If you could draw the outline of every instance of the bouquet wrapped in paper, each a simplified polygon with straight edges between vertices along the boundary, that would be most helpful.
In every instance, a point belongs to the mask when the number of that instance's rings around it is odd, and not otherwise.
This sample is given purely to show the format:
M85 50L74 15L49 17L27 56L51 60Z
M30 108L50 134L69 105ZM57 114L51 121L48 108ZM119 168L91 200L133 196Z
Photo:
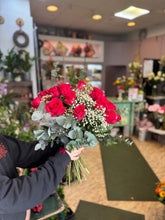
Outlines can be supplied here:
M121 119L120 115L116 113L117 108L113 103L106 98L103 91L96 87L93 88L91 84L87 84L83 81L79 81L78 85L73 89L70 84L64 83L41 92L38 95L31 103L34 110L32 116L32 121L39 121L40 129L34 131L34 134L38 141L35 147L35 151L40 149L44 150L48 143L51 142L53 147L55 140L58 143L63 143L63 148L71 152L73 149L81 147L81 146L94 148L97 145L98 141L102 141L110 136L110 132L113 125ZM81 176L83 176L83 170L88 171L81 157L77 160L79 161L74 161L77 178L81 183ZM70 179L70 171L67 172Z

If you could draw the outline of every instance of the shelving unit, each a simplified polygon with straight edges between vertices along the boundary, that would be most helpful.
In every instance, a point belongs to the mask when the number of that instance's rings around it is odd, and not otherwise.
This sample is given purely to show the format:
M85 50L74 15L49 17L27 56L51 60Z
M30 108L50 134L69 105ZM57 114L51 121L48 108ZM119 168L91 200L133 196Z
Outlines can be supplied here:
M32 98L32 82L30 81L22 81L20 82L10 82L7 84L7 88L8 94L14 94L13 96L13 100L16 101L18 101L20 103L25 103L29 104L31 102Z

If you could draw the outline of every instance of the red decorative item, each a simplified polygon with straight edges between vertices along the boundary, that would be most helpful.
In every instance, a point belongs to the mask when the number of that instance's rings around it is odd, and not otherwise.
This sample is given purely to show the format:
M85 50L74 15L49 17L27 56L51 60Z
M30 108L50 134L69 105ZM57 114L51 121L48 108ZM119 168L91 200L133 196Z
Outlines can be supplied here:
M32 208L32 211L36 213L36 212L40 212L41 211L43 207L41 206L43 206L43 202L38 205Z

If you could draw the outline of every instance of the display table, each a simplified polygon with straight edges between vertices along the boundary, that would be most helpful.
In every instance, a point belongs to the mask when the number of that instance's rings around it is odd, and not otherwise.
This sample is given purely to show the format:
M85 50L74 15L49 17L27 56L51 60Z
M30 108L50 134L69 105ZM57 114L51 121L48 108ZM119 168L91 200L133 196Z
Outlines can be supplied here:
M61 220L65 220L64 214L64 210L65 208L63 203L59 197L57 193L56 193L53 195L48 197L43 203L43 207L41 211L42 212L36 213L35 214L32 210L31 212L31 216L30 220L44 220L57 215L60 214L61 214Z
M158 143L162 144L161 145L165 144L165 130L159 129L154 128L156 127L150 127L149 129L148 127L148 132L150 132L158 135Z
M117 106L117 107L120 111L121 118L120 122L116 123L115 126L122 126L120 127L129 126L130 128L130 135L132 135L133 134L134 124L135 109L135 105L139 103L144 103L147 101L145 100L141 101L137 100L131 101L127 100L123 100L119 101L117 98L111 97L107 97L107 99L111 101L113 104Z
M148 100L147 101L150 105L155 104L164 105L165 103L165 96L164 95L160 95L158 96L148 96L144 97Z

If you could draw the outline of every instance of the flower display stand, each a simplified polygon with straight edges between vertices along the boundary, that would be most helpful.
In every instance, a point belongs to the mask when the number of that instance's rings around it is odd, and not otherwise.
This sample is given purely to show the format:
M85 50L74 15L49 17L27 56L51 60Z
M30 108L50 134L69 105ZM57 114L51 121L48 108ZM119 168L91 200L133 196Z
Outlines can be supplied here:
M123 100L118 100L117 98L111 97L107 97L113 104L117 106L117 107L120 111L121 119L121 121L116 123L115 126L120 127L130 126L129 127L130 129L129 134L132 135L133 135L134 125L135 107L135 105L139 103L144 103L147 101L143 100L141 101L137 100L133 100L131 101L127 99Z
M45 220L50 218L51 217L55 216L59 214L61 215L61 220L65 220L64 213L65 206L64 205L57 193L53 194L55 195L50 196L43 202L43 206L42 210L38 213L31 212L31 216L30 220Z

